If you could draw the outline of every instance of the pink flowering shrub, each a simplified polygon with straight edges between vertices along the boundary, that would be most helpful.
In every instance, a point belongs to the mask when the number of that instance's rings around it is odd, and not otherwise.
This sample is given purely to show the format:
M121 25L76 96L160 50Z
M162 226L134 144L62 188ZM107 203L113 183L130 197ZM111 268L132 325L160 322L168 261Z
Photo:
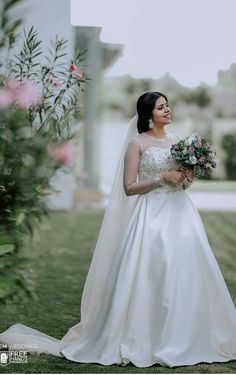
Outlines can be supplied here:
M78 92L86 82L87 78L78 77L80 63L82 59L83 53L79 51L75 53L72 60L65 61L67 41L56 37L48 55L41 50L41 42L38 38L38 33L32 28L24 34L20 50L11 54L14 42L13 32L15 25L8 13L14 0L6 7L1 8L6 21L6 31L2 30L0 24L0 48L8 48L10 58L1 60L0 75L0 171L1 178L0 185L0 262L3 255L7 265L6 269L3 262L0 272L5 281L0 288L0 301L14 294L24 285L26 289L25 280L18 274L20 261L19 251L22 247L28 235L32 235L36 224L49 212L45 198L54 191L50 181L59 168L70 170L73 166L76 154L72 140L71 131L78 113ZM41 62L44 55L45 60Z

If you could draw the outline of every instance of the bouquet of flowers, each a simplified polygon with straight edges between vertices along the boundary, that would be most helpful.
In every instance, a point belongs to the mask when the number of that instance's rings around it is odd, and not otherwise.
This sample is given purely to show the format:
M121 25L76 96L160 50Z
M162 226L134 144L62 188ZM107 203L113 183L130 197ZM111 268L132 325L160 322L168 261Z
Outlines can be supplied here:
M178 142L172 145L170 149L171 155L174 159L180 162L180 165L193 170L196 177L199 177L205 174L205 172L211 172L216 166L217 161L216 156L216 152L214 146L210 144L207 140L195 132L191 135L182 139Z

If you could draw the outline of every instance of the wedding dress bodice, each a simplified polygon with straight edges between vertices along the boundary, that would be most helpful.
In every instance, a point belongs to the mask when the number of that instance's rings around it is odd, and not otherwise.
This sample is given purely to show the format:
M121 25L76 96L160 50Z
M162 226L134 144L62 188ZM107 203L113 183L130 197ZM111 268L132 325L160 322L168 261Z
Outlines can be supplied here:
M178 164L172 157L170 151L171 145L183 138L179 135L170 132L166 132L166 136L159 139L144 132L135 136L130 142L127 147L124 161L124 187L127 191L132 185L133 194L141 194L152 190L159 193L160 191L168 193L183 190L183 185L175 185L166 181L164 184L154 188L153 179L158 176L164 171L177 170Z
M180 137L170 133L167 133L168 137L164 138L162 143L157 141L154 137L141 133L142 134L135 137L137 137L141 147L141 153L139 166L138 177L139 180L146 180L154 178L162 172L164 171L177 170L178 166L174 159L171 157L170 148L172 144L178 141ZM157 187L155 190L162 191L171 191L182 190L181 185L175 186L165 182L164 186ZM146 137L147 139L143 138Z

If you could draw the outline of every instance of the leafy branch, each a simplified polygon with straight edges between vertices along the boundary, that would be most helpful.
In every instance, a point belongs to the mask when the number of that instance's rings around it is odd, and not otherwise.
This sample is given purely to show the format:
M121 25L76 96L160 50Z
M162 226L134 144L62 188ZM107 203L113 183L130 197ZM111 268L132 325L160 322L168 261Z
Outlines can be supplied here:
M2 0L0 3L0 49L1 53L0 58L0 87L5 82L3 81L7 79L10 72L10 54L16 41L17 37L17 31L22 22L21 18L13 18L11 13L12 9L22 1L20 0Z
M27 79L29 79L36 84L40 91L41 101L36 105L29 108L29 120L32 130L32 135L43 131L47 131L50 126L56 127L58 131L61 135L60 126L62 127L78 113L79 109L77 103L77 89L79 88L83 91L82 85L86 84L89 78L83 77L80 80L74 71L69 69L72 66L78 67L84 60L85 51L75 50L73 57L69 63L64 60L67 53L68 41L63 38L55 37L55 40L51 41L51 45L44 57L46 61L41 63L42 54L41 43L38 36L38 32L32 26L28 32L24 31L24 41L19 53L15 55L15 61L12 62L14 76L21 82Z
M41 41L37 39L39 33L38 33L32 26L27 35L25 28L24 33L25 40L21 49L19 53L15 55L16 61L14 65L12 65L16 67L13 70L15 77L21 81L25 79L29 79L37 77L36 67L40 66L40 62L34 60L42 54L41 45Z

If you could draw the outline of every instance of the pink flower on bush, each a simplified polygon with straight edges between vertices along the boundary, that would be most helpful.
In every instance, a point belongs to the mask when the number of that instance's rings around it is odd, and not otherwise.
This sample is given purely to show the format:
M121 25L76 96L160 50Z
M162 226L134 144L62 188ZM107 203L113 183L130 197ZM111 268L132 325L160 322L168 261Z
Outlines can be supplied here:
M79 72L76 74L77 81L78 80L82 80L83 78L83 74Z
M41 99L40 94L35 85L29 80L21 82L16 80L10 80L6 82L5 87L0 90L0 107L8 107L14 103L20 107L25 108L29 108L30 105L39 103Z
M28 108L32 105L34 105L40 102L41 98L41 96L35 85L31 81L27 80L29 81L24 81L21 83L19 85L14 91L15 103L19 106L23 108Z
M69 69L71 73L72 72L75 71L77 68L75 64L71 64Z
M59 144L56 144L49 147L48 148L48 154L52 157L59 163L64 165L68 165L72 163L75 159L75 150L74 146L70 143L63 143Z

